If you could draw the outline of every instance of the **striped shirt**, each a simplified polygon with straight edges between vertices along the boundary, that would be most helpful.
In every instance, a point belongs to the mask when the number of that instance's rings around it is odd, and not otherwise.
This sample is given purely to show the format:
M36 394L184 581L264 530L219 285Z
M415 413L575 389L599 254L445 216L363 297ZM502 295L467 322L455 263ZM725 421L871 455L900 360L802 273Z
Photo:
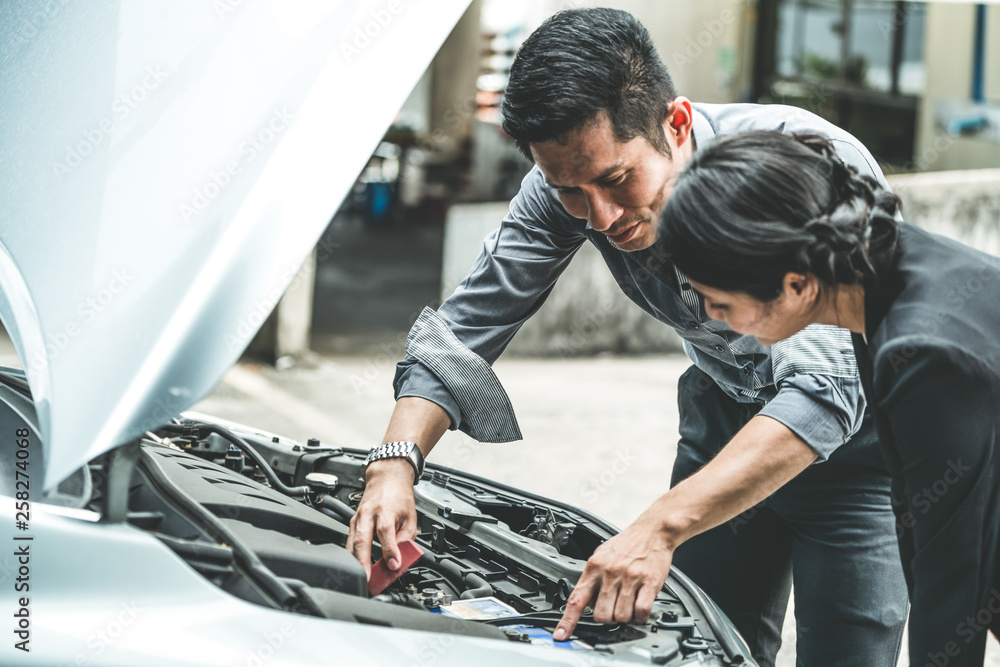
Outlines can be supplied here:
M406 358L398 364L394 383L396 397L419 396L439 404L449 415L454 427L483 442L507 442L521 437L510 401L490 367L522 325L539 308L578 249L588 240L598 249L623 292L643 310L678 332L691 359L737 402L763 404L761 413L781 422L803 439L823 461L860 428L865 406L849 331L816 324L769 348L707 316L701 299L666 256L656 256L656 248L633 252L618 251L603 234L566 212L536 166L528 173L499 228L486 238L483 251L469 274L437 312L426 308L409 332ZM851 135L804 110L784 106L694 104L694 144L703 147L717 136L755 129L768 129L786 132L817 132L830 138L843 160L886 185L881 172L869 152Z

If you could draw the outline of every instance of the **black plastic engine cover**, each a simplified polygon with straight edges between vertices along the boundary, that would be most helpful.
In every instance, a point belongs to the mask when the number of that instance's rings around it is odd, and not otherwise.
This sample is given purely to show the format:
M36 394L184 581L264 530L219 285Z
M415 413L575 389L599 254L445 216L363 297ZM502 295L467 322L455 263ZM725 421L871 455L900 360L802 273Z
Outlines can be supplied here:
M184 452L158 445L144 444L142 448L146 464L157 466L173 485L221 519L247 523L258 528L274 531L315 544L332 544L345 545L349 530L348 526L276 491L255 482L236 472Z
M359 596L367 596L367 580L365 572L361 565L346 549L334 544L311 544L275 531L258 528L250 524L237 521L223 520L224 525L247 547L253 551L274 574L283 577L297 579L313 587L332 590Z

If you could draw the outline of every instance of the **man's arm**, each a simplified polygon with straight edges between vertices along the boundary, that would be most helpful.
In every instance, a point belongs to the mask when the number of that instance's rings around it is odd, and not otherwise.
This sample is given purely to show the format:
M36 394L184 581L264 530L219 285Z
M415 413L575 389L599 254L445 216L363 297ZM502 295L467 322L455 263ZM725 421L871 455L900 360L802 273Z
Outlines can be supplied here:
M447 428L459 428L481 442L501 442L521 437L505 394L489 368L522 324L541 306L555 282L584 241L584 222L569 217L536 168L526 176L500 228L490 235L468 277L436 313L426 310L414 325L407 342L407 357L398 365L394 385L398 400L383 442L402 440L416 442L426 458ZM389 459L373 463L366 474L365 492L352 523L347 546L370 573L371 540L377 535L390 570L398 566L397 540L413 537L416 529L412 469L406 461Z
M390 569L396 570L401 562L397 543L400 539L412 539L416 534L414 499L412 491L414 472L412 465L405 459L383 459L371 463L366 472L366 490L350 523L350 532L346 547L360 562L370 577L372 540L376 534L383 550L383 557ZM382 442L407 441L417 443L425 459L451 423L446 411L434 402L418 397L402 397L397 402Z
M599 621L647 620L654 597L667 578L674 549L689 538L723 523L761 502L815 461L826 458L853 435L860 426L865 408L848 331L833 327L812 326L771 348L773 376L780 390L762 411L745 425L707 466L663 495L631 525L596 550L577 585L580 596L573 598L561 623L570 633L585 606L596 598L595 617Z
M571 635L585 607L592 604L595 620L604 623L648 620L654 599L667 577L674 551L683 542L736 516L762 501L809 466L817 457L817 453L784 424L760 414L748 422L710 463L663 495L632 524L599 547L590 559L568 602L567 609L554 634L557 641L563 641Z

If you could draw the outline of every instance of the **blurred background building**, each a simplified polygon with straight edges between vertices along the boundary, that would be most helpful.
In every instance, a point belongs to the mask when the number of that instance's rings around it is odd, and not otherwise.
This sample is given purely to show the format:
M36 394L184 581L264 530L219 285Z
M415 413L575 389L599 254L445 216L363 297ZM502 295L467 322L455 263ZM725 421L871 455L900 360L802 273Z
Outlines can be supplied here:
M293 357L310 348L327 352L380 352L401 357L408 327L424 304L434 306L455 288L478 254L484 236L499 224L530 165L500 129L498 108L517 47L548 15L571 7L610 6L630 11L648 27L681 93L696 102L789 104L805 108L856 134L871 150L903 199L906 218L1000 252L1000 105L1000 6L959 2L910 2L878 0L629 0L602 2L563 0L475 0L413 91L328 229L314 256L251 348L252 353L267 358ZM640 353L679 350L675 336L625 300L595 252L584 247L542 309L514 339L511 354L576 356L603 352Z

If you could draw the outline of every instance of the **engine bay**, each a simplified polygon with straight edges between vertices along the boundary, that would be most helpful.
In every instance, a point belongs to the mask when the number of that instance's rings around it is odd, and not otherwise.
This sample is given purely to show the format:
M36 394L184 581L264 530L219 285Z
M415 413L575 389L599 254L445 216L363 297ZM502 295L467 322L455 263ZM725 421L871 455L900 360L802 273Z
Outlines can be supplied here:
M424 555L380 594L370 597L366 572L345 547L351 519L363 493L362 464L367 452L332 447L310 439L306 444L197 415L198 419L176 420L134 442L95 458L48 495L45 502L94 511L105 521L123 521L154 536L203 577L231 595L256 605L327 619L552 647L637 663L678 666L754 664L744 642L711 600L675 568L658 594L648 623L600 624L587 608L569 642L554 642L552 636L573 587L593 550L616 533L615 528L582 510L462 472L429 463L414 491L417 514L416 542ZM23 424L36 433L28 392L20 387L0 386L0 424ZM382 556L377 542L372 548L373 563Z
M649 623L599 624L587 610L570 641L554 642L551 635L589 555L616 531L610 526L584 512L485 480L430 464L419 484L414 487L418 526L415 541L425 554L380 594L369 599L365 571L345 548L351 518L364 490L361 466L366 452L325 446L312 439L305 445L268 434L240 431L212 423L187 421L157 430L139 444L138 460L129 485L127 522L154 534L204 576L229 593L251 602L331 619L552 646L560 649L596 652L646 664L746 664L745 646L711 602L680 573L673 573L657 597ZM96 508L102 503L98 492L89 503ZM373 562L381 556L377 542L373 547Z

